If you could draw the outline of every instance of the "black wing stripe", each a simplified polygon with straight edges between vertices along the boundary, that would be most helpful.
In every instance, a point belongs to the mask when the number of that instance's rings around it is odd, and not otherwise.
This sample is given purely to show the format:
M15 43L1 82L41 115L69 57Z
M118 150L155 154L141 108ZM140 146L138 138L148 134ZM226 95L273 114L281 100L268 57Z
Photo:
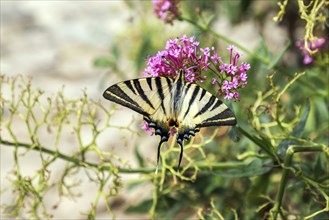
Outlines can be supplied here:
M227 109L216 115L205 120L201 124L197 125L197 127L201 127L216 126L222 126L227 125L231 126L236 125L237 122L233 113L230 109L227 108Z
M177 78L179 79L174 83L177 83L176 88L176 90L174 96L174 111L176 112L178 111L179 103L180 99L181 101L181 94L182 96L181 91L182 85L183 83L181 78Z
M200 102L202 100L206 93L206 90L203 89L199 100Z
M157 87L158 94L161 100L161 106L165 115L166 115L166 110L164 106L164 95L162 87L161 79L159 78L155 78L156 87Z
M154 107L148 98L145 94L144 90L142 89L140 84L139 79L134 79L136 80L133 80L134 85L141 98L152 108L155 109Z
M148 116L149 116L149 114L142 110L140 106L133 100L117 85L114 85L110 87L103 93L103 97L111 101L115 102L131 109L143 115Z
M216 98L216 97L212 95L208 102L207 103L194 117L195 118L200 115L201 115L207 111L211 106L214 102Z
M172 100L172 91L171 93L172 89L172 81L167 77L165 77L169 90L171 98Z
M153 91L152 84L152 78L148 77L149 78L146 78L147 83L151 91L152 89Z
M235 118L230 118L226 120L213 121L211 122L206 122L196 125L197 128L205 127L216 126L234 126L238 123L237 122Z
M189 112L192 105L194 101L197 96L198 92L199 94L200 87L198 86L196 86L192 94L191 98L189 102L188 108L184 115L183 119L185 119L185 118ZM185 89L188 90L191 84L189 84L187 88ZM186 92L185 94L187 94L187 90Z
M232 111L230 109L226 108L225 110L216 115L215 115L212 117L205 120L204 120L205 122L219 120L224 120L228 118L234 117L234 115Z
M210 111L212 111L217 108L219 107L223 104L221 100L218 99L214 106L212 107Z
M131 83L131 80L127 80L129 81L125 81L124 84L136 95L137 95L136 91L133 87Z

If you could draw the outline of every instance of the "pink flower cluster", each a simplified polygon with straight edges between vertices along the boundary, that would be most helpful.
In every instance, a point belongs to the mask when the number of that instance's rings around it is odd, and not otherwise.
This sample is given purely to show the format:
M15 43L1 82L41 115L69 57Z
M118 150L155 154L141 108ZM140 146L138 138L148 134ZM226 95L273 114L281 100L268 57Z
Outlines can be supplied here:
M156 55L150 57L148 61L147 66L144 71L143 76L150 76L154 77L163 76L168 76L173 78L177 76L180 69L184 70L186 80L193 83L198 82L203 83L207 77L203 73L209 71L216 76L212 80L212 84L218 86L219 95L228 100L232 99L237 102L239 96L238 89L245 87L247 84L247 72L250 68L250 64L243 62L239 64L240 53L236 52L234 46L230 46L228 49L230 52L230 62L225 64L215 51L215 47L209 48L199 48L199 42L195 41L194 37L188 37L185 35L179 38L168 40L164 50L159 51Z
M180 16L180 13L177 6L180 0L152 0L152 1L154 8L154 13L162 20L166 23L168 23L172 24L175 19Z
M199 42L195 41L195 37L187 37L185 34L183 37L169 40L167 42L164 50L159 51L155 56L150 57L147 64L147 67L144 71L143 76L151 76L155 77L160 76L171 76L173 79L178 74L179 70L183 69L185 73L185 79L190 82L194 82L198 80L202 82L207 77L201 76L202 70L207 71L210 64L209 59L210 54L209 52L209 48L199 48Z
M306 65L313 63L314 59L313 58L309 51L305 48L304 42L300 40L296 41L295 45L301 50L304 57L303 62ZM318 49L322 48L325 44L326 41L325 38L319 38L315 40L313 41L315 42L308 42L308 47L311 51L315 51Z
M235 51L235 47L231 45L227 48L230 52L230 63L224 63L218 56L214 50L214 55L212 59L215 64L219 63L219 65L215 65L216 70L220 73L217 78L212 78L212 84L217 84L218 86L219 95L225 95L225 99L229 100L232 99L235 101L239 100L239 94L237 91L238 89L243 88L247 85L247 72L250 68L250 64L243 61L240 65L238 61L241 56L240 52Z

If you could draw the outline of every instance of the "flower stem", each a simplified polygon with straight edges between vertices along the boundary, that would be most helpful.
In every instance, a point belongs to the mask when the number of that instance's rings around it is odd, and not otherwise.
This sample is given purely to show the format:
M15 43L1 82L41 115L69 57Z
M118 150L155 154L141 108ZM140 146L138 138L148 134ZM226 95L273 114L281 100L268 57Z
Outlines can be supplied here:
M12 142L0 139L0 144L17 148L20 147L41 152L47 154L51 155L55 158L59 158L68 162L70 162L76 165L84 167L92 167L97 169L100 171L108 171L112 169L110 166L101 165L81 160L69 155L64 154L56 150L52 150L47 147L25 143L17 142ZM211 169L213 171L226 169L231 168L236 168L246 166L248 165L243 162L232 162L212 163L196 162L196 166L202 170L207 170ZM150 173L154 173L156 167L143 167L141 168L120 168L118 169L120 173L145 173L143 174Z

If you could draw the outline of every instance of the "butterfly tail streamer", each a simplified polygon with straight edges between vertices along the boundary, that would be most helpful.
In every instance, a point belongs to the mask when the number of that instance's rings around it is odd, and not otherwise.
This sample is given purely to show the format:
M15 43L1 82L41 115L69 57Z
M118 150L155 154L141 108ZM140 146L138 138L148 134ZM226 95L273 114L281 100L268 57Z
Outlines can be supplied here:
M158 146L157 153L157 164L155 172L156 175L158 172L158 168L160 159L160 155L161 147L164 142L168 141L168 137L164 136L163 137L162 136Z
M183 145L181 139L177 140L178 145L179 144L181 152L180 150L179 164L178 162L178 165L177 170L179 173L180 167L180 166L183 154Z

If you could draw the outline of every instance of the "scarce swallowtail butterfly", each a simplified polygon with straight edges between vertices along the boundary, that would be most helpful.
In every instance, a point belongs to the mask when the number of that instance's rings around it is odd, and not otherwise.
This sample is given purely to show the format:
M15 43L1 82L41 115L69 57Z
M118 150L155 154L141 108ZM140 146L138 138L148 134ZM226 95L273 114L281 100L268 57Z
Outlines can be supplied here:
M167 77L151 77L129 80L117 83L109 87L103 94L104 98L129 108L143 115L144 120L147 122L150 128L154 128L155 134L161 136L157 151L157 169L159 161L161 145L169 139L171 129L176 129L177 142L181 148L178 166L178 171L181 163L183 152L183 139L188 140L190 136L194 136L202 127L217 126L233 126L237 124L236 119L232 111L220 100L210 93L200 87L196 84L184 81L184 72L181 70L175 79Z

